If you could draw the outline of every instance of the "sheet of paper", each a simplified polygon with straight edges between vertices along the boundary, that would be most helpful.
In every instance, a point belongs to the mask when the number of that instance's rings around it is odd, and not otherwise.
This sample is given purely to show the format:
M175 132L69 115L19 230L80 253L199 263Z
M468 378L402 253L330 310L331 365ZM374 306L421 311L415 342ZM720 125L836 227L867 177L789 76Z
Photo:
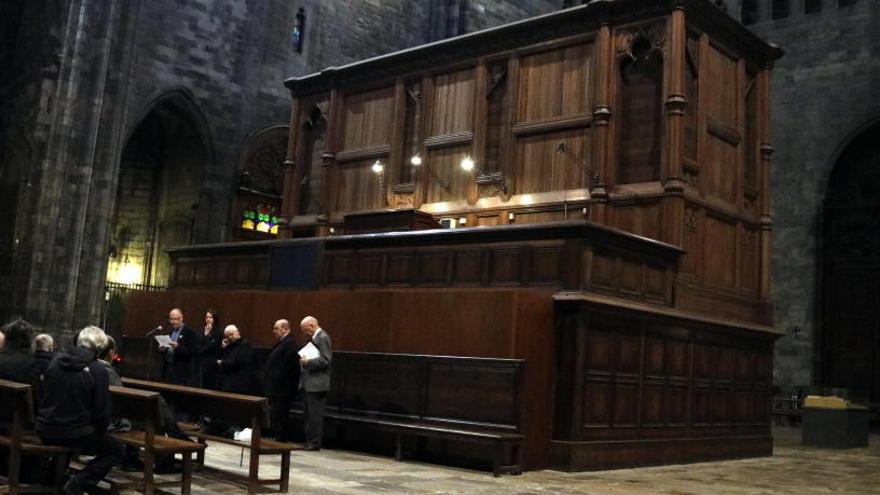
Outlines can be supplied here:
M298 351L299 355L307 359L313 359L319 357L320 355L319 351L313 343L311 341Z
M170 347L169 342L170 344L171 340L170 336L166 335L157 335L153 337L155 338L155 339L158 343L160 347Z

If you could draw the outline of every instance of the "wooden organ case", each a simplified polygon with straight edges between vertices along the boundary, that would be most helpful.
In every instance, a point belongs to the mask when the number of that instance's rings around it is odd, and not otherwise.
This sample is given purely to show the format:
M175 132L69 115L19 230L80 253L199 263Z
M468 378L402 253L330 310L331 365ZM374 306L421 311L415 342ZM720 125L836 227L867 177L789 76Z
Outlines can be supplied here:
M296 225L312 222L317 238L174 249L171 295L142 294L131 298L129 322L164 314L171 301L200 313L208 303L245 329L271 328L271 319L323 311L334 342L342 350L518 358L526 359L526 466L582 470L772 454L769 417L774 339L770 285L771 225L769 214L769 81L772 65L782 54L706 0L618 0L597 2L285 81L293 96L281 216ZM414 208L460 228L343 236L345 215ZM259 300L276 305L269 315L247 305Z

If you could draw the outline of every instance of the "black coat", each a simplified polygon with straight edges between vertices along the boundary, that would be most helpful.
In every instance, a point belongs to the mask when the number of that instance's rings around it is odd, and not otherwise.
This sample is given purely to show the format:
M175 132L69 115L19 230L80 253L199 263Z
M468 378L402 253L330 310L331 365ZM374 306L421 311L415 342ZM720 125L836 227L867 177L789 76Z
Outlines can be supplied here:
M215 326L207 336L203 332L198 334L199 340L199 362L200 376L198 385L203 388L214 389L218 389L218 367L216 362L219 356L223 337L223 331Z
M81 438L92 434L97 431L105 431L110 421L111 409L111 401L109 389L109 376L104 366L97 362L93 351L80 347L76 347L67 352L59 353L47 370L44 381L45 392L39 408L36 426L37 432L43 437L63 439Z
M12 352L2 351L0 354L0 379L26 384L34 386L39 382L40 373L37 360L32 355L18 352Z
M166 351L163 372L163 377L166 382L181 385L196 385L194 366L197 362L199 338L198 334L188 326L184 325L181 330L177 340L177 346L169 357L167 353L171 351Z
M251 377L253 369L253 348L241 338L221 350L219 369L219 374L220 390L226 392L247 394L251 392Z
M41 350L36 350L33 357L37 360L38 370L40 377L44 376L48 367L55 355L55 353Z
M278 341L272 349L266 362L264 372L264 381L265 395L272 397L294 397L297 391L300 372L299 358L298 351L300 347L289 333Z

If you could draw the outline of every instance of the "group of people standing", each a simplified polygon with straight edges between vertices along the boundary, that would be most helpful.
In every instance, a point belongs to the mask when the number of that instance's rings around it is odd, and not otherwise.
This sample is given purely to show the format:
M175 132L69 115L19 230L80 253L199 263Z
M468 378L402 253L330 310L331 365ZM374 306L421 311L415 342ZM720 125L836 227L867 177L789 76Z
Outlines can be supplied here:
M175 307L169 313L170 328L167 345L159 346L163 356L163 379L168 383L214 389L230 393L263 394L269 398L272 434L278 441L290 441L294 438L289 419L292 404L301 390L305 417L306 450L320 450L321 444L324 406L329 389L332 358L332 347L329 335L321 329L317 319L311 316L304 317L300 324L301 332L317 350L316 356L300 356L301 347L291 333L289 320L279 319L274 323L272 331L276 341L259 376L252 346L242 337L237 325L227 325L221 333L220 319L216 311L210 309L205 312L205 323L201 333L185 325L183 311Z
M108 433L132 426L112 416L112 401L108 385L122 385L121 379L112 364L115 352L115 341L100 328L89 326L77 333L71 347L54 353L54 341L47 333L33 338L33 327L21 319L0 328L0 379L30 384L34 390L37 432L44 443L68 446L93 456L80 471L70 476L61 491L66 494L79 494L85 491L95 492L97 485L127 454L121 442ZM330 336L322 330L314 317L308 316L300 322L300 329L316 350L311 355L300 355L301 347L292 336L289 322L284 319L276 320L272 330L276 339L263 368L262 385L270 404L272 435L280 441L290 441L294 437L290 424L291 403L302 390L305 416L306 450L320 450L321 445L324 404L329 390L332 356ZM185 325L182 310L175 308L169 314L171 329L167 343L162 351L164 360L163 377L168 383L217 389L237 393L260 393L254 388L255 366L252 348L235 325L227 325L221 334L217 312L210 310L206 313L204 331L196 332Z

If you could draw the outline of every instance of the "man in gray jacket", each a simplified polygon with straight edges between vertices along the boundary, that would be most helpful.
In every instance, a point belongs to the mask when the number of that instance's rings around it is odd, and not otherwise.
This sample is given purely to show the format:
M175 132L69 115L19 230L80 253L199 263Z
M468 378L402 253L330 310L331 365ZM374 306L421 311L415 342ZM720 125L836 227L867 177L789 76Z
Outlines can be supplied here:
M321 447L324 408L326 401L327 393L330 389L330 382L332 355L331 342L330 336L320 328L317 318L308 315L301 322L301 329L318 351L318 356L312 358L300 357L301 371L299 387L304 391L305 434L306 444L305 450L318 451Z

